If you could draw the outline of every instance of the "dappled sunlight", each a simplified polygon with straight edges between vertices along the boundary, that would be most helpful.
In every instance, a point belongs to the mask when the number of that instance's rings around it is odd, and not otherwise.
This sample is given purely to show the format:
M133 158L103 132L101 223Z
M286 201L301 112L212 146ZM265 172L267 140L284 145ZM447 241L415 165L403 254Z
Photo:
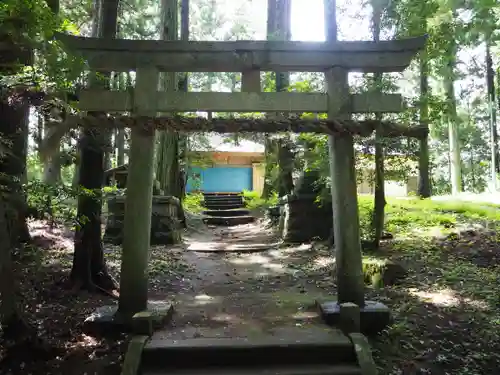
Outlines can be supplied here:
M205 294L199 294L194 297L194 301L193 305L198 306L213 304L219 303L222 302L223 298L222 296L212 296Z
M309 311L300 311L293 315L292 314L293 319L300 320L307 320L311 319L318 318L319 314L317 312Z
M47 223L40 221L31 221L27 223L31 235L35 243L40 242L49 242L49 248L56 247L58 251L73 252L74 244L73 236L68 236L68 230L64 228L55 227L51 229L48 227Z
M188 245L187 249L189 250L193 250L206 251L215 250L220 247L220 243L216 242L189 242Z
M219 322L238 323L240 324L244 323L244 320L237 316L233 314L222 313L218 313L211 317L211 320Z
M326 256L320 256L316 258L315 258L312 266L313 270L318 270L326 268L335 265L336 261L335 257L331 256L330 257Z
M75 349L73 348L86 347L92 347L96 346L100 344L99 341L95 338L91 336L85 334L81 334L78 338L76 342L67 343L66 347L69 349L70 348Z
M237 257L234 258L229 260L232 264L242 265L251 264L259 264L263 265L271 262L272 258L258 254L251 254L249 255Z
M280 248L280 252L281 251L284 253L293 253L297 252L310 251L313 249L313 245L311 244L300 244L302 245L285 247Z
M286 254L281 250L271 250L267 253L270 255L275 259L286 259L290 257L291 256Z
M284 265L280 263L275 262L272 257L265 256L261 254L247 254L237 257L228 257L228 262L234 265L243 266L249 266L254 265L258 266L262 268L261 270L255 270L253 273L255 276L261 278L261 277L272 276L278 274L285 274L287 271Z
M456 292L448 288L432 291L425 291L419 290L415 288L410 288L412 289L408 289L408 293L412 296L416 297L422 301L428 303L438 306L445 307L456 307L464 304L482 310L488 310L488 306L484 301L473 300L469 298L458 296Z

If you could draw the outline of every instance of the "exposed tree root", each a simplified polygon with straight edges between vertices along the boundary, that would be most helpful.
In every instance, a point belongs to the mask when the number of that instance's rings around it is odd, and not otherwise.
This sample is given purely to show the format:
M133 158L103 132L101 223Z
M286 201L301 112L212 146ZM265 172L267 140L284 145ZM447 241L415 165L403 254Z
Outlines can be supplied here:
M88 275L84 278L75 276L73 272L70 277L73 292L75 293L81 290L85 290L92 293L98 292L104 294L113 298L118 299L119 295L119 289L118 282L111 276L107 270L103 270L94 275Z

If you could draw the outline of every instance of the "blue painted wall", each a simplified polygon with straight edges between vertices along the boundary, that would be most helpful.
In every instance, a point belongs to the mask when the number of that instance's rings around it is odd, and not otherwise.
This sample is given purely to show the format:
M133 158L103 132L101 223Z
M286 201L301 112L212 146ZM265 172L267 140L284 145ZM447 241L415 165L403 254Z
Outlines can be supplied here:
M194 167L189 169L186 191L190 192L194 190L199 190L210 193L217 192L240 192L244 190L252 190L252 167L229 167L215 166L215 167L203 169L198 167ZM193 177L199 174L199 178Z

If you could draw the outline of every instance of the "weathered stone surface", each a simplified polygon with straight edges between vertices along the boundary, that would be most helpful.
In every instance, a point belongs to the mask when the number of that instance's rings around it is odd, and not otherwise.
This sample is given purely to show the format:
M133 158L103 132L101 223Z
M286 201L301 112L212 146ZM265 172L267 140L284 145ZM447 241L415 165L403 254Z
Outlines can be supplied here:
M140 335L138 336L134 336L129 343L127 351L125 355L124 363L123 363L121 375L135 375L140 374L140 368L142 356L142 352L147 340L148 340L149 336L145 335Z
M365 306L360 308L360 323L361 333L368 335L374 335L380 332L390 324L391 320L391 316L389 308L385 305L379 302L371 301L365 301ZM328 302L320 301L316 301L316 304L322 317L326 324L338 327L340 323L340 306L337 301Z
M389 259L367 258L363 258L362 263L363 276L365 284L370 285L376 288L393 285L407 276L407 271L402 265ZM334 275L336 272L336 265L333 263L331 271Z
M255 221L255 217L247 215L248 216L229 216L225 217L217 216L210 216L203 219L203 222L208 225L212 225L229 226L241 225L251 223Z
M151 231L151 245L163 245L180 243L181 239L180 231L181 225L181 217L180 203L177 198L169 196L153 196ZM125 195L116 195L108 198L108 218L103 241L121 245L123 238L123 227L125 212Z
M326 205L316 201L316 195L302 196L288 195L282 202L280 214L280 223L279 227L282 237L285 242L296 243L308 242L312 240L326 240L330 236L332 228L332 208L330 204Z
M359 367L360 367L362 375L378 375L377 367L373 359L372 352L367 338L363 335L359 333L352 333L348 335L354 345Z
M343 332L347 334L360 331L360 310L359 306L353 303L341 303L340 306L340 313L339 311L340 317L339 319L340 323L340 328Z
M403 266L389 259L363 259L363 274L365 283L369 284L376 288L393 285L407 276L407 272Z
M293 243L302 242L308 242L312 240L327 240L332 232L333 220L333 212L331 203L318 201L318 197L324 187L321 183L319 171L309 169L303 172L296 184L293 194L281 198L280 203L281 207L280 212L280 230L284 241Z
M267 367L286 364L290 365L311 364L333 364L337 363L348 364L356 364L356 355L351 340L338 330L324 329L312 329L300 327L294 327L282 332L276 331L270 334L254 337L201 337L182 339L165 339L159 331L160 338L153 337L145 346L143 354L143 361L151 368L186 367L206 369L213 366L222 367L234 366L243 367L261 365ZM185 358L189 358L189 364L186 363Z
M140 334L151 334L145 332L150 331L149 326L155 330L162 328L170 322L174 311L173 304L167 301L148 301L148 311L136 314L130 319L125 320L117 314L118 305L108 305L97 308L90 316L85 319L83 329L85 332L93 334L112 334L120 332L132 332Z

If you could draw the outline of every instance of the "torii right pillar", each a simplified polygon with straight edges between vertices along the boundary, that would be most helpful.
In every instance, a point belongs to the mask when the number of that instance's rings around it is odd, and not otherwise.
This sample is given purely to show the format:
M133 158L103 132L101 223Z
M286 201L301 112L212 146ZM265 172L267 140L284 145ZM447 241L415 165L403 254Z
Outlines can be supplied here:
M343 326L341 311L343 307L351 306L351 314L353 303L359 307L359 316L355 320L359 320L361 332L369 334L382 330L387 326L390 320L390 309L381 303L364 300L364 280L362 268L362 255L360 237L355 164L353 134L345 133L330 136L329 141L330 165L332 188L333 218L336 268L337 300L330 302L318 302L321 314L328 325ZM333 67L325 74L328 96L328 119L347 119L351 118L348 78L348 70L343 67Z

